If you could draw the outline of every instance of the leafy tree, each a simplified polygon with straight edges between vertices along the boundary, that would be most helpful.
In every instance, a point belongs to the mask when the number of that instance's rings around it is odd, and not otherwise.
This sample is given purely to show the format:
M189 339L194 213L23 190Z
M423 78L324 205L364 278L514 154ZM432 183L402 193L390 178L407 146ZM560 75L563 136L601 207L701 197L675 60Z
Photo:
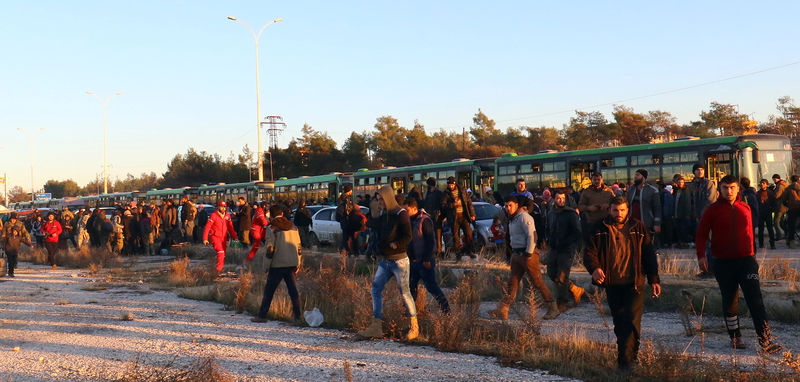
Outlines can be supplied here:
M469 133L472 137L472 141L479 147L490 145L500 146L506 144L502 131L501 131L495 127L495 121L491 119L479 108L477 113L473 117L473 126L470 128Z
M361 168L365 168L369 166L368 149L367 139L369 134L365 133L360 134L353 131L349 137L342 146L342 151L345 167L346 168L355 170Z
M231 154L225 161L217 154L209 154L204 151L198 152L193 148L189 148L185 155L177 154L168 165L168 170L163 175L162 187L171 187L198 186L202 184L212 184L218 182L233 183L249 181L249 170L245 161L241 156L237 162Z
M670 141L679 136L680 134L680 126L676 124L676 118L669 112L658 110L649 111L645 118L651 125L654 130L656 136L660 136L665 141Z
M571 150L610 146L614 144L619 138L619 130L617 124L609 124L604 115L600 111L588 112L576 111L576 115L570 119L569 124L565 126L562 131L561 140L562 145Z
M657 135L652 125L645 115L634 112L632 108L626 107L623 105L615 105L613 115L620 132L619 136L619 140L622 145L628 145L648 143Z
M745 123L748 119L747 114L740 114L735 105L712 102L710 106L710 110L701 112L700 116L703 123L707 126L709 130L718 130L720 135L728 136L729 135L740 135L744 133L745 129Z
M80 189L76 182L71 179L63 181L49 180L44 184L43 188L45 193L51 193L52 198L56 199L65 197L70 196L74 196L79 195Z
M559 142L560 138L558 129L542 126L537 128L531 127L525 127L527 134L527 148L523 148L517 152L520 153L535 153L544 150L558 150L562 148Z

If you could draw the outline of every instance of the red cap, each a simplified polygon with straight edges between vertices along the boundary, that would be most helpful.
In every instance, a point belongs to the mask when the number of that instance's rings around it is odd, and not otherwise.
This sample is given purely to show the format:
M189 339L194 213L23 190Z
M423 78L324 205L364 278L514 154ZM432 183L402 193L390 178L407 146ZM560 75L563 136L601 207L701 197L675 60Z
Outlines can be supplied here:
M227 207L227 205L225 201L221 200L219 202L218 200L217 206L220 207Z

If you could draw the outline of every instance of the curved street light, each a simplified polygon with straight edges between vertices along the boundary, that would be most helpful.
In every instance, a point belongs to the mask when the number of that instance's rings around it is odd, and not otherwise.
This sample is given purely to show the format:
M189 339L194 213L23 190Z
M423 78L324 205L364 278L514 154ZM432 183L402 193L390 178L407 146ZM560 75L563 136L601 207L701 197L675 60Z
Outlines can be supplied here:
M258 50L259 40L266 27L275 23L282 21L282 18L276 19L262 26L257 35L254 30L245 22L232 16L228 16L227 19L240 23L246 26L253 36L255 42L256 64L256 69L257 111L258 150L258 177L259 181L264 181L263 166L263 156L264 156L262 143L261 130L260 95L259 76L259 57Z
M95 93L91 91L86 91L86 94L95 96L99 100L103 107L103 124L104 146L104 189L103 193L106 194L108 193L108 176L107 153L107 115L106 111L108 102L114 97L122 94L122 92L118 92L110 96L104 101L100 96Z

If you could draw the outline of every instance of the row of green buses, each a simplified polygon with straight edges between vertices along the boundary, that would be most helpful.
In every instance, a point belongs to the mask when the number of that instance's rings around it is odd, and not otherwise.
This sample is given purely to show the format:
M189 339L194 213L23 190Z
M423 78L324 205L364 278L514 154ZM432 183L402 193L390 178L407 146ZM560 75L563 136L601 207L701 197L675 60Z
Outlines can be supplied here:
M792 150L789 139L785 136L760 134L709 138L683 137L670 142L559 152L546 151L530 155L504 154L498 158L474 159L458 159L450 162L378 169L360 169L352 173L333 173L325 175L282 178L273 182L252 182L121 193L33 202L14 203L10 207L17 210L46 207L53 208L101 207L132 202L160 204L163 199L179 200L184 194L200 203L212 204L220 199L228 201L244 197L250 202L265 200L306 200L310 204L334 204L347 184L352 185L354 195L372 195L383 185L391 185L396 192L405 194L415 188L423 193L427 178L434 178L438 187L443 189L448 178L453 176L461 186L481 195L488 186L503 195L512 191L517 179L523 178L530 190L540 191L546 188L571 187L577 191L589 186L591 174L602 172L605 183L631 183L636 169L644 168L649 172L648 180L669 182L678 173L689 181L693 179L692 166L699 162L707 167L707 178L717 181L727 174L750 178L753 183L761 179L771 179L773 173L787 179L792 173Z

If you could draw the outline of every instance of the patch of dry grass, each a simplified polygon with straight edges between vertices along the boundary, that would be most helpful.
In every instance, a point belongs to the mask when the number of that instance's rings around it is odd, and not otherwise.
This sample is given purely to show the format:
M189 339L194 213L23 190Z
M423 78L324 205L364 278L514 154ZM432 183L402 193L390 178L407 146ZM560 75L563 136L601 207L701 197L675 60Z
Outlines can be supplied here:
M56 255L56 265L69 268L86 268L92 266L100 268L118 266L121 258L117 255L104 249L83 247L79 249L74 249L60 250ZM23 248L20 252L19 257L19 261L31 262L35 264L48 264L46 251L42 248L29 249Z
M169 264L166 282L171 285L181 287L206 285L212 282L215 277L215 272L211 263L194 266L190 266L190 261L188 257L184 257L176 260Z
M151 364L143 361L139 353L135 358L127 363L124 371L121 376L116 380L119 382L225 382L234 381L235 379L230 373L219 365L213 357L207 356L199 357L188 363L182 363L177 355L167 362L155 363Z

